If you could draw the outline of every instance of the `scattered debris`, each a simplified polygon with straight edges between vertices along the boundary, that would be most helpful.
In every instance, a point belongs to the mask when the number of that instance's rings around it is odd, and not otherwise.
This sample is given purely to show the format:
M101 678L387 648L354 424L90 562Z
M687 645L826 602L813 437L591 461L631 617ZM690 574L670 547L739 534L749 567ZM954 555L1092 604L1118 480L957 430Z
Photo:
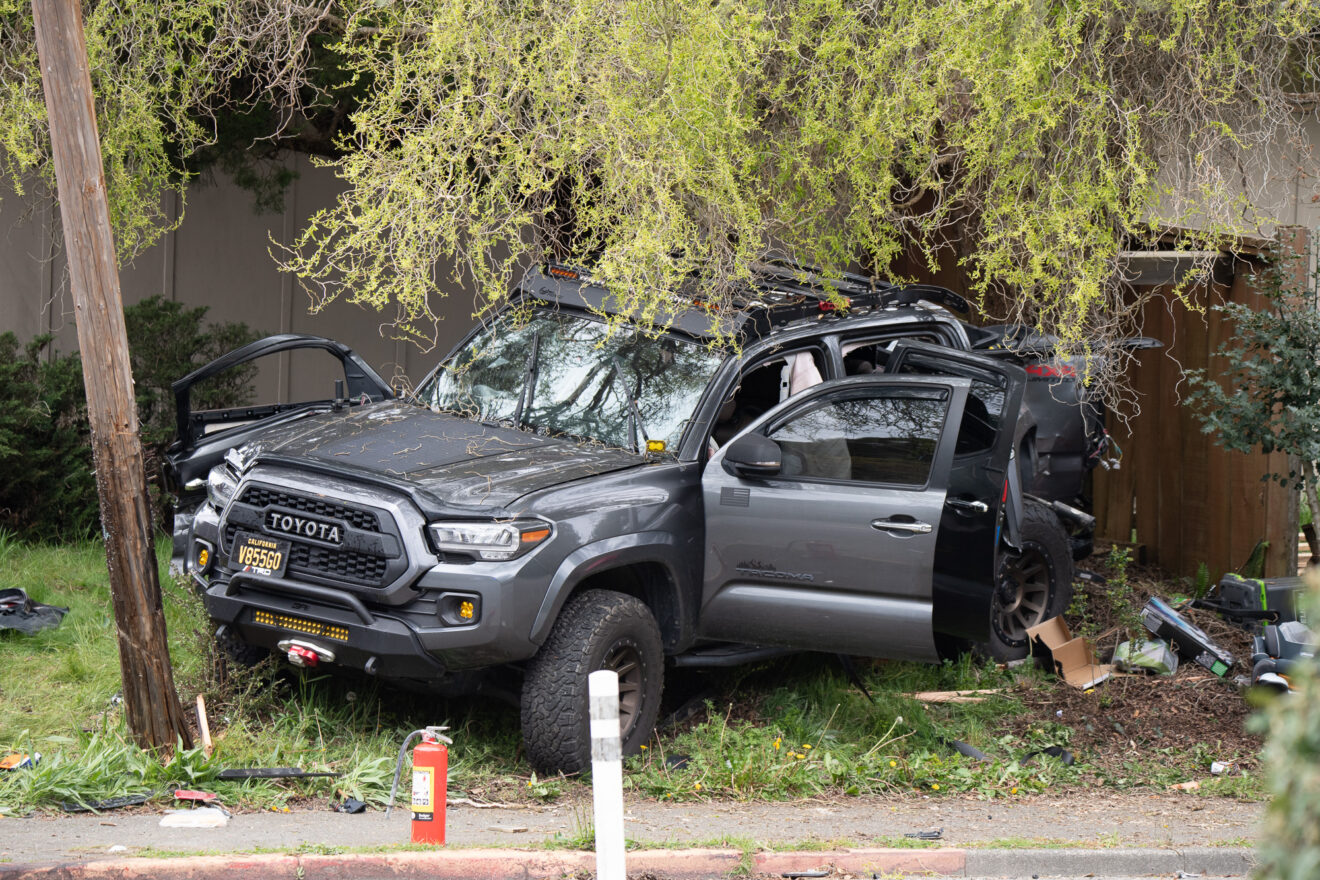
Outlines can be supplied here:
M813 870L811 871L783 872L780 877L792 879L796 878L821 878L830 876L830 870Z
M945 740L945 744L960 754L978 761L988 761L992 760L990 756L971 745L961 741L955 740Z
M904 837L921 840L937 840L942 839L942 826L941 828L933 830L904 833Z
M486 828L490 831L508 833L512 834L528 832L529 828L526 826L491 825Z
M1279 623L1297 620L1297 599L1307 589L1302 577L1262 578L1247 578L1231 572L1223 576L1217 584L1215 596L1199 600L1194 604L1217 612L1226 619L1241 625L1247 625L1260 621Z
M851 656L844 654L835 654L835 657L849 678L851 683L860 690L870 703L875 704L875 700L861 678L858 672Z
M145 804L153 796L153 792L143 792L134 794L106 799L83 802L61 802L60 807L64 812L74 813L81 812L100 812Z
M194 809L172 810L167 812L160 822L160 827L177 828L209 828L226 826L229 820L229 814L219 807L212 806Z
M216 779L225 780L269 779L290 778L337 777L341 774L334 772L311 772L302 770L298 768L281 767L277 768L241 768L220 770Z
M69 610L68 608L42 604L30 599L24 590L17 588L0 589L0 630L13 629L28 634L34 634L42 630L58 627Z
M1075 762L1075 757L1072 752L1058 745L1054 745L1029 753L1022 759L1023 763L1030 760L1038 755L1044 755L1056 758L1066 766L1072 766Z
M1230 774L1235 767L1235 762L1229 762L1213 761L1210 766L1210 770L1211 774L1217 776Z
M41 753L35 753L32 757L25 753L11 753L0 759L0 771L10 771L26 769L32 769L41 759Z
M204 698L202 694L198 694L196 700L196 710L203 751L205 757L210 758L213 750L213 744L210 732L209 725Z
M976 690L932 691L903 694L903 696L925 703L969 703L982 702L986 696L1003 693L1003 689L980 689Z
M1112 677L1112 665L1097 663L1092 645L1085 639L1080 637L1074 638L1062 617L1055 617L1027 630L1027 635L1031 642L1033 654L1039 663L1052 671L1073 687L1083 690L1090 688Z
M1292 693L1291 682L1283 676L1272 672L1268 672L1261 675L1256 679L1255 684L1261 686L1277 690L1284 693Z
M1194 780L1173 784L1168 787L1172 790L1191 791L1199 789L1200 785L1199 781Z
M1234 660L1231 654L1219 646L1202 630L1185 619L1176 611L1160 598L1152 597L1141 612L1141 620L1148 630L1158 637L1169 641L1182 656L1222 677L1233 665Z
M107 849L107 853L119 853L128 851L128 847L123 845L113 845Z
M1163 675L1173 675L1178 667L1178 657L1165 641L1153 640L1132 640L1121 643L1115 650L1113 658L1113 665L1121 671L1132 672L1151 672Z
M342 803L332 805L332 809L337 812L352 814L358 814L364 812L367 806L365 802L355 798L350 797L345 799Z
M527 805L514 803L478 802L468 798L449 798L447 802L448 806L454 806L459 805L482 809L528 809Z
M1289 621L1281 624L1265 626L1261 634L1253 638L1252 661L1253 665L1251 678L1252 684L1262 684L1291 692L1291 681L1289 677L1295 665L1314 656L1315 634L1303 624L1297 621Z
M217 800L218 795L214 793L194 790L175 790L172 796L177 800L181 800L202 803L209 803Z

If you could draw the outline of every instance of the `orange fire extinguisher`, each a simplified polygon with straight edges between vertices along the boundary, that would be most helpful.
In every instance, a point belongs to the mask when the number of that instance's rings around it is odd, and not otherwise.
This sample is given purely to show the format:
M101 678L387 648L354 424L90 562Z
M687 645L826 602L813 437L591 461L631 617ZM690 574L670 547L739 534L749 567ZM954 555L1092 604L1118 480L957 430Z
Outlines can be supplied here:
M447 727L430 727L410 733L401 748L396 766L387 817L396 795L403 760L414 737L422 737L412 753L413 776L411 809L411 839L413 843L445 845L445 817L447 790L448 745L453 741L443 734Z

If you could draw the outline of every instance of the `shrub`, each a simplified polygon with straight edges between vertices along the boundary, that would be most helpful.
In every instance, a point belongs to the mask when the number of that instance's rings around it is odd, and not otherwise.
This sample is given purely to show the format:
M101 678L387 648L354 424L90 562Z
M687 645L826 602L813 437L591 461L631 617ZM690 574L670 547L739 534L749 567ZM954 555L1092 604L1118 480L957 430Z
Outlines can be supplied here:
M1263 880L1310 880L1320 875L1320 795L1320 683L1314 663L1303 663L1290 676L1295 693L1272 700L1264 712L1253 721L1261 727L1268 727L1269 734L1262 756L1269 772L1269 787L1273 797L1268 810L1259 852L1261 864L1258 876ZM1316 582L1312 581L1310 595L1306 601L1310 620L1314 621L1317 608Z
M53 340L50 335L37 336L22 350L14 333L0 334L0 472L6 475L0 483L0 527L11 529L24 538L40 540L86 536L94 530L99 518L80 359L75 355L44 359L43 354Z
M223 354L259 337L243 323L203 324L208 308L204 306L189 308L156 295L124 310L148 482L160 522L168 527L171 505L163 490L162 471L164 455L176 432L176 411L171 383ZM197 409L213 409L237 406L250 402L257 366L250 363L227 371L192 388L192 406Z
M21 348L15 333L0 334L0 472L7 476L0 484L0 526L27 540L58 540L88 537L99 527L99 503L94 475L81 362L79 354L49 354L51 335L38 336ZM155 296L125 310L148 481L162 525L168 527L169 502L161 491L161 463L175 430L175 411L170 384L195 368L257 336L243 324L231 323L203 326L207 307L188 308ZM233 370L194 391L194 405L207 409L248 403L255 366Z

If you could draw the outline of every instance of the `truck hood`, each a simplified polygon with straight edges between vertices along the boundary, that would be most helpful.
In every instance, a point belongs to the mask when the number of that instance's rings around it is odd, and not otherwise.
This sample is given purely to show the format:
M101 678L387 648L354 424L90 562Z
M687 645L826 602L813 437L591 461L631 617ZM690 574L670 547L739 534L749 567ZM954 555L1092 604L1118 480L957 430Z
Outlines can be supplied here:
M351 478L355 474L420 492L444 507L504 508L528 493L645 463L645 456L625 450L530 433L477 422L398 401L389 401L335 413L322 413L265 434L243 449L243 456L250 461L317 464Z

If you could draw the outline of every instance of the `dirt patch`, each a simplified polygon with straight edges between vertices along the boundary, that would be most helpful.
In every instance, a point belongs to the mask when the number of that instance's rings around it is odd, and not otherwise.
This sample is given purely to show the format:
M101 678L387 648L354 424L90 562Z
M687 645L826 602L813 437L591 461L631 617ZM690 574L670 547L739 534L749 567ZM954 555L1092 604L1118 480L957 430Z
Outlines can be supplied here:
M1180 612L1235 657L1235 665L1223 679L1184 659L1174 676L1116 673L1113 678L1086 692L1053 681L1025 686L1024 701L1028 711L1008 722L1007 729L1020 733L1041 722L1058 722L1072 729L1071 747L1098 769L1119 776L1129 762L1154 759L1157 751L1170 748L1185 761L1197 749L1216 760L1234 760L1244 770L1256 769L1262 738L1245 728L1252 711L1233 677L1250 672L1251 632L1228 623L1211 611L1186 608ZM1135 617L1151 596L1168 599L1191 592L1193 586L1149 566L1128 565L1125 575L1132 594L1124 598L1113 586L1122 574L1109 564L1107 546L1081 565L1111 580L1106 584L1078 583L1079 599L1068 618L1075 631L1091 635L1100 661L1106 661L1120 641L1150 636Z

